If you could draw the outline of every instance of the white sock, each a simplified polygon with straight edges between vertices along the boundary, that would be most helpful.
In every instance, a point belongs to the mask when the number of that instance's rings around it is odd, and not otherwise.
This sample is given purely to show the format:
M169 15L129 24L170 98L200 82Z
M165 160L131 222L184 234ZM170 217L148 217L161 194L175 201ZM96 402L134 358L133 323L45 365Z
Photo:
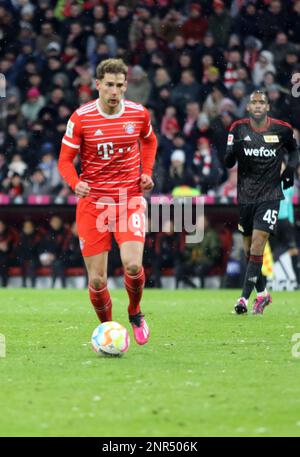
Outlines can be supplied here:
M244 298L246 297L240 297L245 301L246 307L248 304L248 299Z
M257 293L257 297L265 297L268 293L267 289L265 287L264 291L260 292Z

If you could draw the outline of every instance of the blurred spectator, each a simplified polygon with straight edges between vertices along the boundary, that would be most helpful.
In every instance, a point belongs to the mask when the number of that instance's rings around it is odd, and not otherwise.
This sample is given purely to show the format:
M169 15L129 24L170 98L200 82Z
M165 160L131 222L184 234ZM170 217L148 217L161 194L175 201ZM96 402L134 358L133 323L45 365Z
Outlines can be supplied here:
M178 61L179 57L182 53L188 49L184 36L179 32L174 36L173 40L169 43L170 61L170 65L172 68L172 73L174 73L173 67Z
M212 91L215 85L219 84L222 85L220 72L218 68L214 66L208 66L204 71L202 75L202 69L201 72L201 83L202 81L201 88L201 103L203 103Z
M162 157L163 164L165 169L170 167L171 160L171 156L174 150L178 149L183 150L185 154L186 164L189 168L192 164L194 149L194 145L187 143L184 137L181 132L179 132L173 135L171 140L167 143L162 143L163 148L162 149L163 152Z
M230 89L233 85L238 79L238 73L239 69L243 66L242 61L242 57L239 48L232 48L225 53L226 59L226 67L224 75L224 84L227 89Z
M203 110L210 120L214 119L219 114L220 110L221 103L225 97L223 96L226 92L226 90L224 86L220 83L217 83L212 86L212 90L211 92L206 99L203 106Z
M244 53L243 62L247 67L248 70L252 72L257 61L259 57L259 53L262 47L262 42L256 38L252 36L248 36L245 40L244 43L245 49Z
M87 44L86 53L89 60L94 67L95 63L95 57L97 46L101 43L105 43L107 47L108 57L116 57L117 53L117 42L115 37L107 32L107 25L103 22L95 22L93 26L93 33L89 36L87 40Z
M243 280L243 276L246 264L243 245L243 238L240 232L239 233L237 230L232 233L232 247L229 256L225 276L222 282L222 287L231 288L237 288L242 287Z
M29 182L24 194L27 197L31 195L49 195L51 190L50 184L48 182L42 170L37 168L32 174L30 177Z
M190 138L193 131L196 127L200 113L200 108L199 103L195 102L188 102L186 106L185 118L182 131L188 141L189 137Z
M197 101L200 96L200 86L195 80L194 73L190 70L184 70L182 73L180 83L178 83L172 91L171 96L171 101L179 110L180 115L183 116L187 103L191 101Z
M38 167L43 173L48 185L50 186L50 193L53 194L57 193L62 187L62 182L61 177L58 171L57 165L57 161L53 154L53 148L51 143L45 143L43 150L46 151L42 157L41 161L38 165Z
M275 74L276 74L276 70L274 66L273 61L274 60L273 55L270 51L264 50L260 52L259 58L257 62L254 66L253 73L253 75L252 73L254 85L259 88L263 82L264 76L267 72L271 72Z
M181 77L183 71L186 70L192 69L192 54L188 50L184 50L178 55L178 59L173 63L174 70L173 68L173 75L172 79L174 83L175 84L176 84L180 81Z
M269 71L264 74L263 84L262 82L261 89L267 91L269 90L267 89L275 84L276 84L276 76L273 72Z
M28 220L23 223L22 229L20 234L20 238L14 250L14 262L21 268L22 280L22 287L27 287L27 278L29 278L31 282L31 287L35 288L36 282L37 266L38 264L37 247L39 239L39 236L33 223L31 220Z
M45 100L38 89L33 87L34 88L29 89L27 93L27 101L21 105L21 111L25 119L30 122L33 122L37 120L39 112L45 105Z
M24 176L26 173L28 167L26 163L23 160L20 154L15 154L12 158L11 162L8 167L9 171L8 172L8 176L11 177L16 173L17 174L20 176Z
M161 126L160 131L161 129L161 133L167 137L169 136L170 131L172 135L178 133L180 129L179 124L177 119L177 115L176 108L173 106L168 106L165 111L165 113L162 119Z
M206 18L202 16L202 10L201 5L196 3L192 3L189 8L189 14L188 19L184 23L182 27L182 32L184 37L186 41L189 46L194 46L199 43L201 43L206 32L208 27L208 22Z
M55 32L52 22L48 21L47 22L43 22L41 25L41 30L39 35L36 40L36 50L39 54L43 55L47 49L48 45L53 44L57 44L59 47L61 43L61 39L60 36L56 33Z
M256 2L257 1L253 0L246 3L241 10L239 16L235 20L233 25L233 29L243 38L245 38L249 36L256 37L260 36L259 21L259 14L257 10Z
M191 170L185 166L185 154L183 150L177 149L172 152L171 158L171 164L168 171L166 173L163 186L163 193L170 193L177 187L181 186L185 186L194 187L195 183Z
M63 288L66 285L63 259L64 257L64 243L66 239L66 232L61 218L57 216L54 216L50 218L49 227L45 233L41 238L37 246L37 252L40 265L44 267L48 267L51 269L52 283L52 288L54 287L56 278L60 278Z
M288 43L288 38L287 34L282 31L280 31L276 34L276 38L275 40L269 47L269 51L273 54L274 60L274 66L277 67L284 61L286 54L290 47L291 46L289 42Z
M206 138L211 139L213 133L211 128L210 127L210 122L208 117L206 113L204 112L203 112L199 115L197 123L197 127L198 128L193 131L193 136L195 143L196 144L201 137L205 137Z
M208 139L204 137L199 138L197 148L194 154L193 162L193 166L194 180L200 190L202 194L207 194L211 190L215 188L219 184L221 177L221 165L218 158L217 152L214 147L210 144Z
M23 201L22 196L24 191L24 187L21 176L19 174L15 173L8 179L10 179L9 186L7 190L7 194L10 196L11 200L15 203L23 203Z
M113 18L111 28L113 34L117 37L118 47L124 50L128 49L129 41L128 35L131 22L131 16L129 10L127 6L120 3L117 7L116 16Z
M64 242L64 253L63 260L65 268L74 267L84 267L83 259L80 248L79 243L77 228L76 222L74 222L71 227L71 228L67 234L66 238Z
M297 44L300 44L300 0L295 0L293 6L292 14L289 15L289 21L288 19L289 27L289 36L291 39L291 41Z
M233 113L237 118L242 118L245 116L246 112L246 108L248 100L248 98L246 94L246 88L245 84L241 81L237 81L232 87L231 91L231 95L232 99L234 102L236 107Z
M160 122L162 115L165 111L166 107L170 104L171 90L172 89L170 76L165 66L160 68L156 69L152 83L152 88L149 97L149 103L154 110L159 123Z
M221 0L213 0L213 13L210 17L208 23L209 29L213 34L215 42L217 46L222 46L226 45L228 41L229 35L231 29L232 19L229 13L225 8L224 2Z
M229 198L236 199L237 195L237 165L229 170L228 171L228 177L226 181L220 186L217 192L217 195L221 197L225 197Z
M167 13L163 18L160 25L161 25L160 34L168 43L171 43L175 38L177 36L181 33L182 26L184 19L180 11L180 10L171 7Z
M192 281L193 277L197 277L200 281L201 288L204 288L204 279L205 277L219 261L221 256L221 246L220 239L217 233L210 225L208 219L204 216L198 216L196 223L196 230L203 233L203 239L199 242L185 245L181 260L177 265L176 276L176 287L179 287L180 282L184 282L194 288L198 286Z
M174 223L170 220L163 221L162 229L161 233L157 234L155 241L155 255L153 255L152 264L153 268L154 282L155 287L160 288L162 287L161 277L164 275L165 270L175 269L176 271L178 267L180 248L180 233L174 233Z
M8 280L8 271L10 264L10 256L12 252L13 244L13 237L9 229L3 220L0 220L0 277L2 281L2 287L6 287Z
M222 50L222 47L217 46L215 40L214 35L212 31L208 30L205 34L203 39L203 43L195 50L195 58L194 65L196 69L197 67L196 74L200 73L199 72L198 65L204 55L210 55L212 58L215 65L218 69L223 70L224 66L224 58Z
M280 118L285 117L286 112L285 111L287 108L285 104L285 98L284 94L280 91L279 87L276 83L272 85L268 86L267 92L269 101L270 108L269 115L272 117L276 118Z
M281 0L271 0L269 4L268 8L259 18L258 25L259 29L259 33L262 37L265 46L269 46L274 39L279 31L287 32L287 27L288 19L282 4Z
M281 64L278 69L278 80L279 84L280 84L286 88L289 88L290 83L291 79L291 76L294 72L299 71L299 53L300 53L295 46L290 46L287 51L286 54L285 58Z
M132 67L131 72L129 72L128 85L127 90L125 95L128 99L141 104L146 105L149 98L151 87L149 80L146 74L141 66L137 65Z
M219 159L223 165L223 156L226 149L227 140L229 129L232 123L235 119L233 114L228 111L223 111L220 115L215 118L211 124L212 134L212 142L215 146L217 150ZM224 173L226 174L225 168Z
M8 172L8 166L6 161L5 156L1 151L0 154L0 188L1 190L1 185L3 181L6 177Z
M237 80L243 82L245 85L246 89L246 93L249 95L252 93L255 88L255 87L251 79L251 76L249 71L248 68L242 67L237 70Z

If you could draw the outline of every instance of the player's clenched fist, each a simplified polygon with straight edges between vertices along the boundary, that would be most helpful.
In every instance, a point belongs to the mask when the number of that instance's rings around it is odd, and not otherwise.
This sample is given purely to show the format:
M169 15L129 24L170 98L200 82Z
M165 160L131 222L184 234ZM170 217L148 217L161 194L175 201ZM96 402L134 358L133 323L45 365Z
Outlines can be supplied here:
M75 193L77 197L82 198L83 198L89 195L90 190L91 190L89 186L86 182L81 181L76 185L75 189Z
M144 174L141 175L140 186L142 191L145 190L151 190L154 186L153 180L152 180L151 176Z

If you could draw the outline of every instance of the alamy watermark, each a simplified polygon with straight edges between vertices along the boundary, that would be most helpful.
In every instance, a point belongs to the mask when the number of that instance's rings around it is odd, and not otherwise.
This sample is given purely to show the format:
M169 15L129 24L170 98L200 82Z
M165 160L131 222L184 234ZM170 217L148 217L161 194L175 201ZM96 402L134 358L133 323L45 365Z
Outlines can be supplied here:
M147 201L142 197L127 197L127 189L119 189L118 205L114 199L109 197L102 197L97 200L96 207L100 212L96 222L97 229L100 233L117 231L122 233L131 232L138 236L145 236L146 229L152 233L159 233L166 222L172 221L174 232L186 234L186 243L193 244L199 243L203 240L204 234L204 197L186 197L170 199L165 197L162 201L158 196L157 202L151 204L150 219L146 219Z
M5 335L1 334L0 335L0 358L2 358L6 357L6 342Z
M292 335L292 337L291 342L296 343L292 346L291 353L294 358L300 358L300 333L296 333Z
M298 98L300 97L300 73L294 73L291 78L292 88L291 92L293 97Z

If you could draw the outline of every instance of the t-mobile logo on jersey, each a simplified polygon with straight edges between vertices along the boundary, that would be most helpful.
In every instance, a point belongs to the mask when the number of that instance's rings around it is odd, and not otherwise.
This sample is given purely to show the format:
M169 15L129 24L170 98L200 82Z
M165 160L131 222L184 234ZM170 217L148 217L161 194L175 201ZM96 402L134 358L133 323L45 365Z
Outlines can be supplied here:
M103 156L101 158L104 160L108 160L110 159L110 155L112 155L114 151L113 148L113 143L111 142L107 143L105 143L97 144L98 154Z
M266 149L263 147L259 148L261 149L252 149L244 148L245 155L247 156L272 157L276 157L276 149Z

